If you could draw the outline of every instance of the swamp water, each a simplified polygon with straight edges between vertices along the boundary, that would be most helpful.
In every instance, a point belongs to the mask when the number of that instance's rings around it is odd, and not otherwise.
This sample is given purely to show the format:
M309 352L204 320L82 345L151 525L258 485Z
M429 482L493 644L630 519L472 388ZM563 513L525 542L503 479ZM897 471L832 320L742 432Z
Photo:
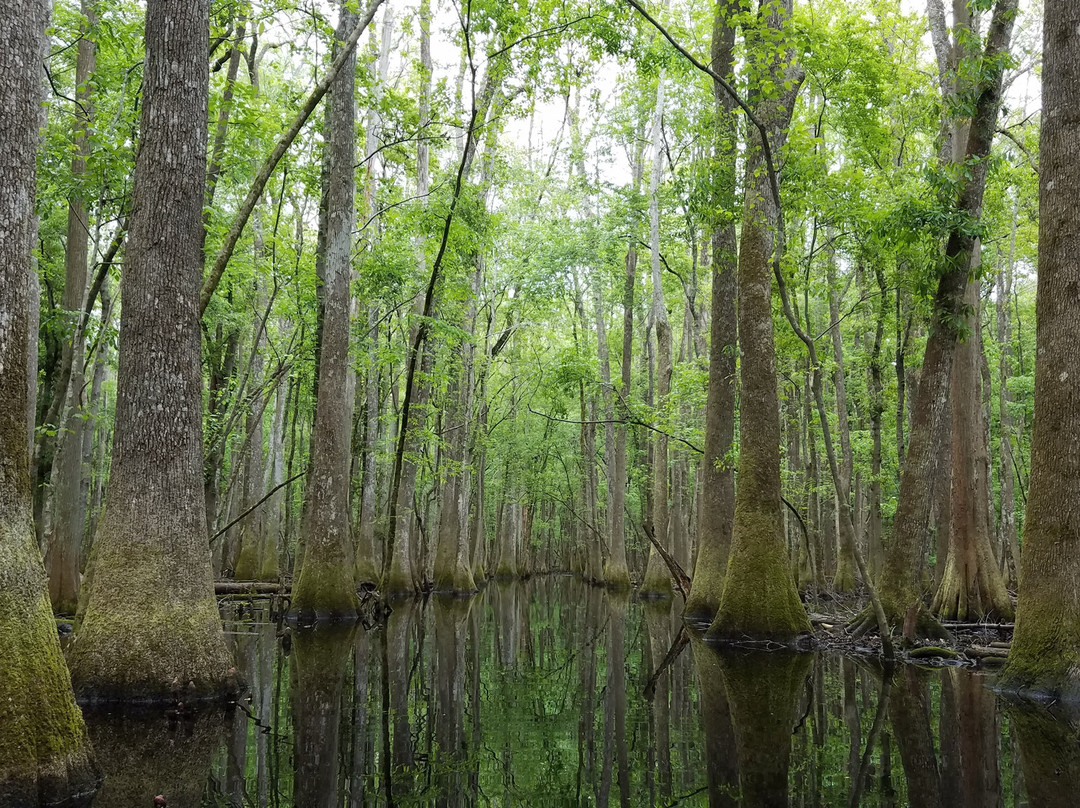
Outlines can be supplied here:
M675 607L616 597L567 577L541 577L525 583L489 586L475 598L400 603L382 628L287 629L260 606L226 606L226 629L249 690L239 707L228 712L121 718L88 711L87 721L106 780L92 804L96 808L149 808L160 793L170 808L221 806L511 806L652 805L723 806L1063 806L1080 804L1080 738L1075 725L1049 711L1022 711L997 699L981 675L955 668L929 670L906 666L887 676L876 662L834 655L717 651L694 640L664 665L682 624Z

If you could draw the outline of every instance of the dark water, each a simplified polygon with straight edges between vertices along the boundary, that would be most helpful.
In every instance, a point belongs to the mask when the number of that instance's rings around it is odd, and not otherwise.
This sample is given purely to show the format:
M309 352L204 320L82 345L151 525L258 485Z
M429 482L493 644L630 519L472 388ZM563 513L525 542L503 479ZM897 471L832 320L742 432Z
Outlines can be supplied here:
M252 686L244 703L230 713L123 718L90 714L87 721L107 779L93 804L97 808L149 808L160 793L170 806L508 806L651 805L754 806L1068 806L1080 804L1080 741L1076 726L1051 711L1022 712L998 700L983 677L961 669L923 670L908 666L888 675L875 663L826 654L720 653L694 640L655 678L682 626L674 608L618 599L568 578L541 578L524 584L492 585L476 598L399 605L384 629L289 630L273 622L265 608L227 611L227 625L241 671Z

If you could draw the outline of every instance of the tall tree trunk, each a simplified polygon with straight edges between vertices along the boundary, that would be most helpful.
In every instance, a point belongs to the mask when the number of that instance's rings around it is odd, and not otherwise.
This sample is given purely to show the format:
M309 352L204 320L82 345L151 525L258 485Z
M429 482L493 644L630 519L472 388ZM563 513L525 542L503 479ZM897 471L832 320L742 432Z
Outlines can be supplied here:
M1043 62L1043 118L1040 147L1040 217L1035 384L1035 414L1031 458L1031 477L1021 563L1021 582L1014 639L1001 680L1004 687L1072 701L1080 695L1080 536L1075 508L1080 499L1080 455L1077 451L1080 422L1080 322L1076 315L1076 291L1080 282L1080 235L1075 226L1075 207L1080 188L1080 146L1075 135L1080 122L1080 15L1079 5L1048 2L1045 7Z
M999 468L1000 496L999 540L1003 556L1008 559L1007 571L1007 583L1013 586L1017 584L1020 561L1020 554L1015 509L1015 479L1013 450L1014 428L1009 408L1011 397L1008 386L1011 375L1011 323L1009 304L1012 294L1017 226L1019 213L1018 199L1013 211L1008 262L1006 268L997 272L996 285L996 313L997 339L1000 353L999 370L998 412L999 416L1000 462Z
M775 233L779 215L764 165L761 133L752 127L746 170L746 187L739 261L739 329L743 401L752 404L742 408L738 483L730 559L720 606L707 635L711 637L789 640L810 631L809 621L798 594L782 533L779 454L781 438L772 316L771 261L779 240ZM773 37L784 40L793 0L783 0L761 7L759 24L766 30L754 37L749 46L760 55L766 75L756 79L790 87L781 100L759 101L757 114L770 138L773 155L778 153L785 139L802 75L796 64L784 61Z
M64 345L62 363L71 366L63 417L58 428L53 469L53 511L46 561L50 598L56 613L74 614L78 601L81 579L79 562L87 507L83 486L83 434L86 429L84 394L86 353L85 330L76 324L73 330L76 338ZM83 0L84 29L79 40L75 80L77 105L74 117L72 173L73 190L69 203L65 260L65 282L62 303L66 316L78 318L84 306L87 282L87 256L90 232L86 204L80 185L84 182L90 150L89 131L94 121L90 78L95 69L97 47L89 31L96 26L97 16L93 0Z
M304 554L293 593L292 612L304 619L313 616L349 617L355 615L358 603L354 586L352 545L350 533L349 476L354 379L350 371L349 355L352 259L352 233L355 226L355 55L351 55L332 85L329 142L329 184L327 198L328 219L324 287L324 307L319 363L319 390L316 402L304 529ZM337 34L337 43L344 43L357 23L356 14L342 3Z
M965 295L975 240L970 228L955 227L949 235L933 307L934 312L920 376L909 446L903 467L893 539L887 551L880 587L881 602L890 625L900 625L911 606L917 610L917 631L923 635L942 632L922 605L922 583L918 574L928 542L937 478L940 438L949 421L948 388L953 356L959 335L956 324L962 321ZM995 4L976 92L977 101L965 150L965 161L971 168L962 180L955 206L966 220L978 220L981 216L988 156L996 127L1000 103L1004 57L1008 52L1018 1L1000 0ZM874 616L867 611L862 614L860 628L872 623Z
M5 649L0 656L0 777L0 803L15 805L38 805L39 801L60 802L72 794L90 790L99 779L80 711L75 702L56 631L32 517L30 446L26 429L31 409L27 376L36 377L36 352L31 354L31 311L38 306L38 296L31 296L32 251L37 229L34 202L36 187L36 154L43 120L41 63L46 54L49 3L22 0L8 5L0 27L5 45L0 49L0 191L0 399L5 403L0 409L0 641Z
M871 477L869 509L866 538L867 552L871 575L876 579L880 569L883 555L882 530L882 422L884 413L882 343L888 307L888 292L884 271L880 265L875 264L874 271L879 293L879 303L875 326L875 333L869 369L870 380L869 389L870 401L869 405L872 447L871 454Z
M146 58L144 63L140 147L135 167L131 224L121 288L122 307L114 441L106 510L89 560L88 594L80 605L80 627L68 653L76 692L88 700L194 701L233 694L237 687L214 596L202 485L202 385L198 293L203 263L201 251L206 164L209 4L204 0L185 4L148 0L146 11Z
M1009 620L1013 613L1012 604L993 553L987 503L990 482L985 476L985 440L978 380L981 362L981 347L976 329L981 327L979 313L980 285L977 280L968 284L965 302L969 314L966 318L968 337L955 348L950 397L953 421L952 442L952 470L948 559L931 607L938 617L962 621Z
M854 543L856 539L855 520L850 514L850 501L854 465L850 434L844 366L844 357L840 321L838 291L836 287L836 255L830 248L827 260L828 291L833 354L835 366L833 376L837 414L837 428L841 450L839 474L841 484L835 491L838 502L839 527L836 566L833 587L837 593L848 593L854 590L855 584L854 555ZM827 230L826 237L831 239L831 234Z
M611 544L604 572L605 583L612 590L619 592L628 590L631 586L626 556L626 493L628 485L627 443L628 427L621 418L615 429L613 489L609 492L611 516ZM624 277L622 301L623 323L620 388L619 394L622 405L620 412L627 407L630 400L633 353L634 294L637 269L637 229L635 225L629 238L624 267ZM632 169L632 185L635 195L639 192L643 174L643 138L639 136ZM638 135L643 134L643 122L639 126Z
M652 297L651 316L656 334L657 356L656 408L658 413L664 413L669 395L672 375L672 334L663 293L660 254L659 188L663 172L662 128L665 104L664 99L664 74L661 70L657 83L656 102L652 127L652 166L649 195ZM660 546L669 551L669 472L668 441L666 433L662 431L654 434L653 442L651 527ZM667 598L672 595L671 575L664 561L655 547L650 546L647 568L639 591L639 596Z
M737 329L736 300L738 293L736 228L737 123L734 99L713 81L716 120L713 154L716 165L713 187L715 191L714 205L719 212L710 236L712 278L711 282L709 370L705 419L705 442L700 475L700 501L698 507L698 546L690 594L685 605L685 617L711 621L719 607L730 548L735 505L734 465L729 455L734 441L735 415ZM736 32L734 16L740 7L739 0L727 0L716 4L711 42L712 70L730 82L733 78L734 53Z
M363 394L364 427L361 466L361 493L356 548L356 583L375 585L379 580L375 543L377 476L376 458L378 446L380 389L379 338L378 328L380 315L378 303L370 303L367 310L367 368L364 379ZM386 6L378 55L372 66L372 78L375 84L375 101L369 110L366 131L365 156L367 169L364 190L363 216L366 223L372 220L376 212L376 184L383 162L377 154L382 120L377 106L388 75L393 23L392 7ZM426 0L421 9L421 25L430 25L430 6ZM422 69L430 70L430 47L422 52ZM421 127L428 123L422 118Z

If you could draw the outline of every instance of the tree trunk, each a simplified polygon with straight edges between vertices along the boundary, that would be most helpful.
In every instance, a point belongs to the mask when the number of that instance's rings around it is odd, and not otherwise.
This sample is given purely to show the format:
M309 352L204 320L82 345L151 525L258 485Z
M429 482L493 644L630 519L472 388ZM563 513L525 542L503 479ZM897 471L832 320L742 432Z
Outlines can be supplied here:
M352 233L355 225L355 55L351 55L332 86L327 209L328 220L324 288L324 310L319 365L319 391L316 403L304 529L304 555L293 593L292 612L303 619L318 617L346 618L354 616L358 607L353 578L353 549L350 535L349 476L354 381L349 362ZM355 14L342 4L336 40L341 44L357 23Z
M131 224L121 288L120 356L112 464L107 493L108 506L99 527L88 567L88 594L80 607L80 627L68 653L76 692L89 701L193 701L230 696L237 687L214 596L202 485L202 385L198 295L203 259L200 249L206 165L209 9L206 0L184 4L148 0L146 12L146 57L143 75L140 147L135 168Z
M363 399L364 417L360 509L357 530L355 576L357 583L378 584L379 576L375 545L376 505L378 485L376 458L378 448L380 389L381 373L379 359L379 305L371 302L367 310L367 368L364 376ZM366 223L376 215L376 184L383 165L379 150L379 135L383 120L377 106L388 75L393 23L393 9L388 5L384 15L378 58L372 65L372 77L375 87L375 100L368 112L365 148L366 181L364 187L363 218ZM425 2L421 7L421 25L430 25L430 6ZM420 56L430 62L429 48ZM371 243L375 242L377 236L371 236ZM423 118L420 125L427 125Z
M1018 578L1020 555L1015 508L1015 478L1013 452L1014 427L1009 407L1011 400L1008 384L1011 376L1011 319L1009 315L1009 304L1012 294L1019 201L1017 201L1013 212L1008 263L1006 269L997 273L996 286L996 315L997 337L1000 352L998 409L999 413L1000 462L999 469L1000 491L1000 513L999 522L1000 544L1003 556L1008 559L1007 571L1007 583L1015 588Z
M737 125L734 99L715 83L713 88L717 114L714 153L717 169L713 187L717 189L714 203L720 212L711 234L712 268L709 367L705 423L704 455L701 462L701 494L698 509L698 546L691 589L685 608L685 617L711 620L719 607L730 548L735 506L734 464L729 456L734 442L737 334L736 311L738 261L735 224L736 190ZM740 8L738 0L717 3L711 44L712 70L730 81L733 77L735 38L734 14Z
M980 327L979 302L979 284L977 280L969 283L965 303L970 313L966 319L968 337L957 346L953 363L950 399L953 422L951 441L952 453L952 470L948 559L931 607L938 617L965 622L983 620L1011 620L1013 612L1012 604L993 554L988 517L989 480L985 476L985 441L978 381L981 362L981 348L976 328Z
M746 190L739 261L739 324L743 410L741 416L739 471L731 552L721 604L707 635L712 638L739 639L746 637L786 641L810 632L810 624L798 594L782 533L779 454L781 438L773 325L770 263L779 238L774 237L779 215L763 163L761 133L751 130L746 173ZM791 87L782 100L759 102L757 113L771 139L772 153L778 153L785 138L801 76L796 64L783 62L774 41L750 43L760 49L773 85ZM772 36L783 38L793 1L783 0L760 11Z
M890 625L900 625L910 607L916 606L919 615L917 630L921 635L942 633L922 604L921 560L927 547L937 481L940 440L949 419L948 388L954 351L959 338L957 323L962 321L964 302L975 239L971 229L956 227L949 235L933 307L933 317L918 388L908 449L902 472L893 539L887 551L880 587L881 602ZM980 219L989 153L997 122L1000 101L1004 57L1008 52L1017 5L1016 0L997 0L988 34L977 93L978 99L964 155L971 168L961 183L956 205L967 221ZM874 618L867 610L862 617L864 627Z
M839 303L836 286L836 257L831 248L827 260L828 291L833 354L835 365L833 376L837 414L837 428L841 450L839 477L841 485L836 488L837 499L844 498L838 504L839 525L836 566L832 588L838 593L849 593L855 589L854 546L856 539L855 519L851 517L850 504L854 463L850 435L844 367L843 345L840 324ZM827 232L827 238L832 238L831 233Z
M631 586L626 556L626 495L628 484L627 444L628 426L621 419L615 430L614 465L614 480L613 489L609 492L612 530L609 554L604 571L604 579L607 586L614 591L627 591ZM636 246L638 229L634 227L628 244L624 267L624 278L622 302L623 320L620 397L623 410L627 407L631 393L634 305L634 295L638 256ZM636 194L640 189L643 173L643 145L638 146L632 168L632 186ZM640 136L643 132L642 123L638 131ZM639 145L644 138L638 137Z
M49 583L49 593L55 613L74 614L78 603L81 575L79 565L87 502L83 489L83 435L87 424L83 399L86 357L85 328L73 327L75 338L63 347L62 364L71 366L64 413L58 428L53 468L53 512L45 562ZM85 17L83 36L79 39L75 81L77 106L74 120L72 172L73 191L69 203L65 260L65 282L62 303L66 316L78 318L83 308L87 283L87 255L90 232L86 205L80 186L85 180L87 159L90 153L89 130L93 123L93 104L89 79L95 68L97 46L87 31L96 25L96 11L92 0L83 0L82 12Z
M1040 214L1034 431L1031 456L1031 476L1021 564L1021 582L1014 639L1001 680L1006 688L1072 701L1080 695L1080 540L1075 509L1080 499L1080 455L1077 450L1080 427L1080 322L1076 313L1077 289L1080 284L1080 237L1075 226L1075 207L1080 188L1080 144L1075 137L1080 116L1080 5L1048 2L1044 20L1043 119L1040 147Z
M660 265L659 190L663 170L662 129L664 110L664 75L662 70L658 78L652 133L652 169L650 183L650 226L652 298L651 315L656 332L657 358L656 409L659 415L664 413L669 395L672 375L672 334L664 298ZM667 551L669 548L669 473L668 440L666 432L656 432L653 438L652 495L651 523L657 543ZM655 547L650 546L647 567L638 596L666 598L672 595L671 574Z
M32 250L37 230L34 202L36 187L36 153L43 121L41 64L46 52L47 3L24 0L9 5L2 24L4 45L0 50L0 103L5 112L0 118L0 401L0 522L0 670L0 804L37 805L39 801L58 802L93 788L99 779L80 712L76 705L55 627L32 519L30 449L27 433L30 405L27 375L36 376L36 353L31 354L31 310L38 306L38 297L31 297Z

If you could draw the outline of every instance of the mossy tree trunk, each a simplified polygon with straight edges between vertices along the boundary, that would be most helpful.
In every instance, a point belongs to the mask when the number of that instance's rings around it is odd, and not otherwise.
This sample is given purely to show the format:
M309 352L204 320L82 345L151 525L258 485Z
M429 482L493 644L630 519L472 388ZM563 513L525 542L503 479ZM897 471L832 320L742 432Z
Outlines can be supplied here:
M312 439L312 458L304 520L304 553L293 595L292 612L303 617L354 619L358 607L353 574L354 561L350 525L350 455L354 381L349 365L352 231L355 225L355 55L351 56L332 84L329 144L329 182L327 192L327 238L324 273L324 305L319 358L319 385ZM342 3L337 34L338 43L346 40L357 22L357 15Z
M738 483L731 550L721 604L707 635L715 639L772 639L785 641L810 632L810 624L795 585L783 535L780 487L780 454L781 436L772 312L771 262L778 214L763 161L760 133L752 127L746 171L747 179L738 270L742 408ZM755 78L755 85L789 86L783 97L759 100L757 113L770 137L773 154L777 154L785 138L801 76L798 66L784 61L775 38L783 39L792 4L789 0L763 7L757 24L768 29L751 37L750 47L759 49L768 75Z
M1034 430L1031 457L1031 478L1021 560L1020 589L1014 638L1001 681L1006 688L1066 699L1080 699L1080 514L1080 321L1077 310L1077 291L1080 286L1080 234L1077 230L1075 206L1080 187L1080 142L1076 137L1080 107L1080 5L1047 2L1044 25L1043 120L1040 148L1040 218Z
M149 0L146 11L146 41L139 151L135 169L129 237L121 289L123 301L112 467L107 490L107 505L89 561L88 590L69 657L76 692L86 700L162 701L225 698L237 688L214 597L203 493L202 385L198 295L202 271L202 219L206 166L209 3L203 0L186 4Z
M737 296L736 189L737 125L734 99L714 82L713 92L716 102L714 200L718 213L710 238L712 275L709 368L705 422L705 442L701 468L700 502L698 508L698 546L691 589L684 612L687 617L710 621L719 607L731 542L735 505L734 465L729 455L734 441L735 415L737 328L736 300ZM738 0L726 0L716 5L711 45L712 69L730 82L733 78L734 52L736 31L733 16L740 7Z

